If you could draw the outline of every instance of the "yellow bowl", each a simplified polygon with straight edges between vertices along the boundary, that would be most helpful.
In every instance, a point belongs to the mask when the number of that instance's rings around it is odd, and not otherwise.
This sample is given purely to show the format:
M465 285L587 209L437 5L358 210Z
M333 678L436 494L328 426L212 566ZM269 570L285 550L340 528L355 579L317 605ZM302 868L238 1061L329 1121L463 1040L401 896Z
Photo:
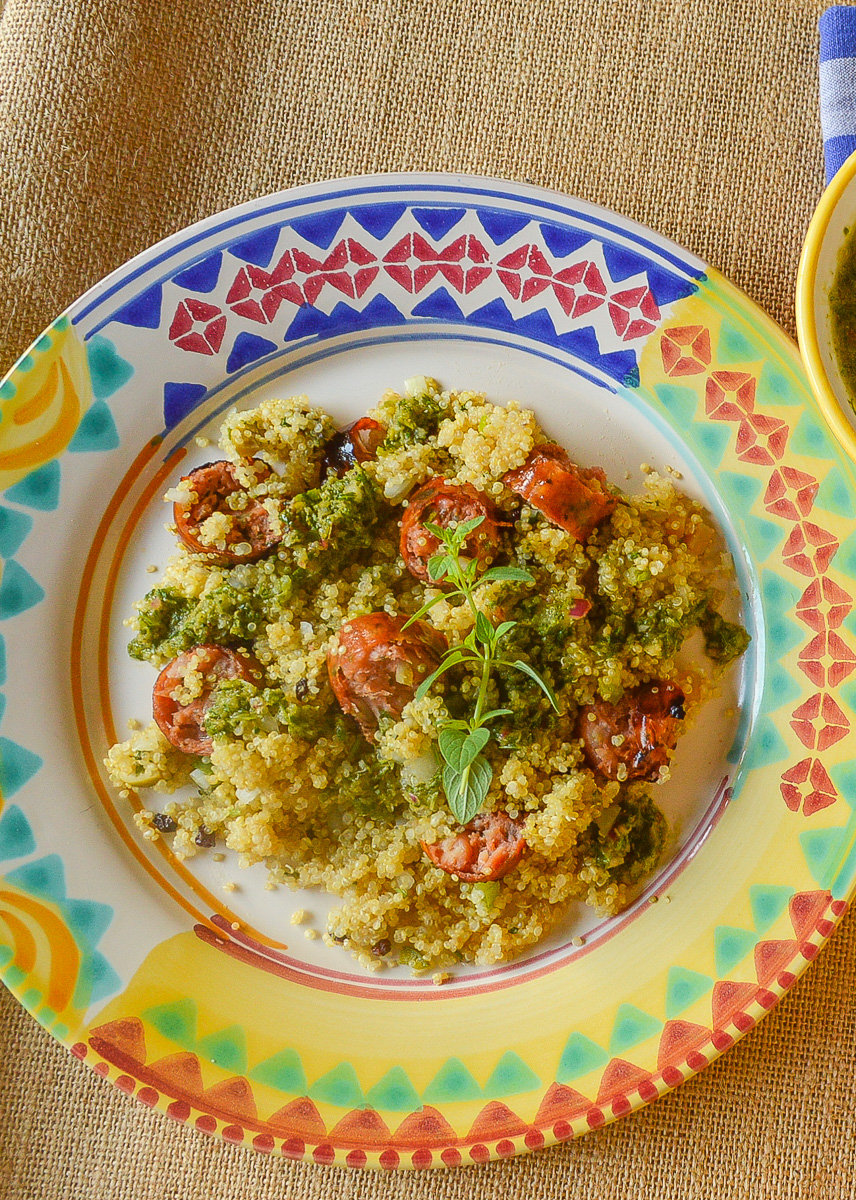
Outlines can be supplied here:
M847 453L856 461L856 396L851 396L842 378L833 348L830 318L829 294L840 252L848 232L856 228L856 152L846 160L825 190L812 219L805 239L797 276L796 315L800 349L813 392L827 421Z

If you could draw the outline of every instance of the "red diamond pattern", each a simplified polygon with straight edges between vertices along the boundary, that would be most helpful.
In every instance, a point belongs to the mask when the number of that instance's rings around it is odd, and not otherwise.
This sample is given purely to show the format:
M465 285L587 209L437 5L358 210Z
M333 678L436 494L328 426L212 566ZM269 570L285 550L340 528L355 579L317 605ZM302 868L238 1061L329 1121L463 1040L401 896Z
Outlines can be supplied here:
M458 293L469 294L491 274L488 251L474 235L463 235L442 249L435 248L421 234L413 233L404 236L384 257L384 271L408 292L419 294L439 273Z
M805 521L796 526L788 537L783 550L784 561L795 571L806 576L821 575L825 572L838 549L839 543L834 535L813 523Z
M856 666L856 655L837 633L824 631L815 636L801 651L799 657L799 666L816 687L834 688L850 675Z
M584 317L604 304L607 298L607 287L598 265L589 259L582 259L554 273L542 250L536 244L527 244L508 254L497 263L497 274L504 287L515 300L525 304L551 288L566 315L573 319ZM630 316L622 309L623 316L621 332L628 331L624 338L642 336L642 330L629 332ZM659 319L659 312L652 298L647 307L653 306ZM648 291L647 286L639 289L640 294ZM638 305L639 296L629 306ZM643 332L652 332L654 324Z
M300 307L306 303L304 294L294 280L295 270L293 255L290 251L283 255L271 273L251 264L246 264L236 276L226 297L226 302L236 314L263 324L272 322L284 299Z
M813 505L819 486L817 481L814 477L790 467L786 466L772 472L764 498L764 505L769 511L786 520L797 521L807 516Z
M818 693L794 710L790 723L803 745L812 750L824 751L847 735L850 729L849 720L830 694Z
M319 260L298 249L287 252L280 264L291 255L296 273L305 275L302 290L307 304L314 305L325 286L329 285L351 299L361 297L379 272L376 256L354 239L348 238L340 241L324 260Z
M168 334L169 338L179 348L186 351L211 355L218 353L224 336L226 325L226 318L218 307L188 296L178 304Z
M783 455L790 429L783 420L754 412L756 383L755 377L744 372L730 371L713 371L707 382L705 392L705 409L711 420L737 421L736 455L740 460L759 465L772 465Z
M794 766L783 774L780 789L785 803L790 810L796 812L801 808L806 817L835 803L838 798L838 793L827 772L820 760L809 757Z
M704 372L711 362L710 332L703 326L695 326L677 327L664 331L660 341L661 355L665 374L670 377L679 377Z
M737 436L736 449L737 456L740 460L760 465L772 465L775 460L782 458L790 431L788 425L782 420L757 413L753 413L740 423Z
M705 392L705 408L708 415L714 420L741 421L754 411L756 380L754 376L743 372L721 371L713 371L707 382Z
M525 303L551 286L552 270L540 248L535 244L523 246L501 259L497 268L498 276L512 297Z
M589 260L582 260L557 272L553 278L553 289L564 312L573 319L581 317L595 310L605 302L607 289L600 271L596 264Z
M824 576L813 581L806 589L796 605L797 616L810 628L819 632L826 628L833 629L839 627L853 607L853 598L835 582Z
M655 328L660 318L660 311L650 290L646 284L615 293L610 297L609 312L616 333L625 341L649 335Z
M462 296L470 294L494 274L509 295L524 305L551 291L566 317L578 322L605 305L615 334L624 343L650 336L663 316L647 281L610 292L612 281L594 259L584 257L555 269L551 253L536 242L523 244L496 261L478 236L466 233L439 247L416 230L401 237L381 259L356 238L343 237L323 259L296 247L287 250L271 270L245 261L233 279L224 304L239 317L263 325L273 323L283 303L313 306L327 286L352 299L361 299L381 270L411 295L419 294L438 277ZM227 314L204 301L189 298L180 302L169 335L179 348L205 354L217 354L224 339ZM662 342L663 362L670 376L703 372L711 360L709 331L701 325L668 330Z

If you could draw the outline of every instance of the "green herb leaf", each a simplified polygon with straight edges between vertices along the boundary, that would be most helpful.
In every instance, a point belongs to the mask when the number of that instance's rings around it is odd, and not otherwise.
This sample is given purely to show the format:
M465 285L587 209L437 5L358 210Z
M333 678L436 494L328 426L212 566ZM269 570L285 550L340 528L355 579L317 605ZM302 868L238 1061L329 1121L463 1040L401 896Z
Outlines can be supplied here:
M443 769L443 784L452 813L462 826L468 824L480 810L488 793L493 775L491 765L485 757L479 756L461 772L456 771L449 763Z
M510 715L513 710L506 708L501 708L492 710L482 715L480 723L485 724L498 717L504 715Z
M427 566L427 572L430 580L436 582L448 575L452 565L452 558L447 554L435 554L428 559Z
M469 731L466 727L462 729L447 725L442 728L439 734L438 741L440 752L446 762L456 771L460 773L462 766L460 761L462 748L469 735Z
M441 754L448 764L460 774L477 758L490 739L490 731L484 728L480 728L473 731L454 729L445 726L441 731L439 737L439 746Z
M463 759L469 763L474 763L485 747L490 741L490 730L481 727L471 733L463 746Z
M447 597L443 595L438 595L425 603L408 619L402 627L402 629L406 629L417 620L421 618L426 613L436 604Z
M425 958L414 948L408 945L405 945L400 948L398 957L401 964L408 966L415 971L423 971L427 970L429 965Z
M521 568L505 566L489 568L481 577L478 583L493 582L516 582L533 584L535 580L531 573Z
M557 699L552 689L542 677L528 664L520 660L516 660L513 662L508 662L503 664L518 670L530 677L536 683L546 696L557 713L560 711Z
M466 781L460 772L447 763L443 768L442 776L444 789L451 812L461 823L465 823L462 814L466 809L466 796L460 793L466 790Z
M458 523L454 526L454 537L461 545L465 541L467 536L483 523L486 518L482 515Z
M425 603L406 624L405 628L441 599L459 596L475 615L475 624L463 640L463 645L447 651L437 669L420 685L415 694L417 700L422 699L441 675L451 667L464 662L480 667L479 693L470 722L446 722L440 730L438 737L439 750L445 764L442 771L443 786L452 813L463 824L467 824L481 808L488 793L493 775L491 764L483 753L492 735L487 723L501 716L510 715L511 709L501 708L483 714L481 710L489 694L490 677L497 645L517 624L513 621L506 621L497 626L474 603L474 592L482 581L534 583L534 576L519 567L492 567L478 579L479 559L461 553L468 536L484 522L484 515L443 528L436 523L426 522L425 527L445 549L430 557L427 566L429 578L435 582L444 577L451 585L445 594ZM558 705L551 689L528 664L518 661L499 664L527 673L546 694L558 712Z
M495 639L496 633L492 624L483 612L479 611L476 616L475 631L475 635L477 640L486 646L492 645Z
M471 820L480 810L486 798L492 782L493 772L490 762L482 755L473 761L470 767L470 791L474 798L474 806L471 816L466 819Z
M507 621L502 623L496 628L495 635L495 643L507 635L507 633L517 625L517 621Z
M471 765L480 754L490 740L490 730L480 727L470 733L461 749L461 757L459 769Z
M420 684L415 693L414 699L418 701L422 699L437 679L449 669L469 657L463 653L460 649L455 649L446 656L436 670Z

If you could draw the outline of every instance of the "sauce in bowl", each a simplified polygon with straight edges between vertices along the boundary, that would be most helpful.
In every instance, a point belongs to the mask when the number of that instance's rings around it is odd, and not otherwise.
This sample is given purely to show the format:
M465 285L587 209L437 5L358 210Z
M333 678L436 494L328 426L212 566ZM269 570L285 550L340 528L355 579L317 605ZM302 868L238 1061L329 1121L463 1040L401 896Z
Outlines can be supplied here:
M833 281L829 293L829 309L833 351L852 404L856 406L856 229L845 230L846 239L840 251Z

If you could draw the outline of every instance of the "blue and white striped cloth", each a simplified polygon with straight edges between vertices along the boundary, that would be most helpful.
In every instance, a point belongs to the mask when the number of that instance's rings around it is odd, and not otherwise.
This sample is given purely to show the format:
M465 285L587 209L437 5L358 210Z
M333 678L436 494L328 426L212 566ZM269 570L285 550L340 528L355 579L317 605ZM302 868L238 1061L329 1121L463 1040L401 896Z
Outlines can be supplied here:
M856 151L856 7L837 5L826 10L820 18L820 106L827 182L829 182L852 152Z

